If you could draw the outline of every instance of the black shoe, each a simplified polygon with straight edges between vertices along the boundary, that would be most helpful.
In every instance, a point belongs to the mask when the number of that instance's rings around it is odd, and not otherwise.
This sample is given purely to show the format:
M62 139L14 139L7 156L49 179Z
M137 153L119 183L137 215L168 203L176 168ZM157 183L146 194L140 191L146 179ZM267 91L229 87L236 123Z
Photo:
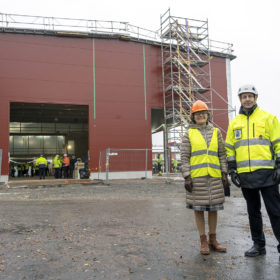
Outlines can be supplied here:
M250 257L255 257L261 255L265 255L266 253L266 251L265 246L261 246L257 244L254 244L249 250L245 252L245 256Z

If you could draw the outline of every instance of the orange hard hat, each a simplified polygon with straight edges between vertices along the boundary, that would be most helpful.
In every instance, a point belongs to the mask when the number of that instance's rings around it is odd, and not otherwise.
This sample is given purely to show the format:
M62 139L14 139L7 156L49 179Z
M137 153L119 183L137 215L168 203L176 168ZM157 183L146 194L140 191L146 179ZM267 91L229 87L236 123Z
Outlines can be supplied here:
M199 111L207 111L209 110L207 105L202 101L201 100L197 100L192 106L191 110L191 114L192 114Z

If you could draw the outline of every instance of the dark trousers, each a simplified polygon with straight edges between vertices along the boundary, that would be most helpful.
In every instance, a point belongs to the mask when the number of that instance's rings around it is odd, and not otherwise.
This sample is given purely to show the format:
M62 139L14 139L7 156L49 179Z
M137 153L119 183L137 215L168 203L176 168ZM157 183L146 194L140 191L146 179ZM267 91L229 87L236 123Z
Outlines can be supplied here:
M64 173L64 178L69 178L69 166L65 166L63 167Z
M39 165L39 171L40 179L45 179L45 169L46 169L44 165L42 166Z
M274 234L279 243L277 247L280 254L280 201L279 186L274 184L274 186L255 189L242 188L242 192L245 199L247 203L247 210L249 217L250 228L253 242L258 244L261 246L265 246L265 236L263 230L263 224L261 210L261 202L260 193L261 193L271 224Z
M60 169L62 168L55 168L55 172L54 176L56 179L60 178Z
M70 166L70 178L74 179L73 178L73 176L74 166Z

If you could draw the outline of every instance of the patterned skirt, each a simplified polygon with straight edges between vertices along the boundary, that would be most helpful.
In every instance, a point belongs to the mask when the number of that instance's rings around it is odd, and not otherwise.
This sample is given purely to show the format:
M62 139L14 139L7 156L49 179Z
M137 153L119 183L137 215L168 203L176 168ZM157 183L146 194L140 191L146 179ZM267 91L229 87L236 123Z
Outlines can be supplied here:
M188 204L187 203L186 208L191 209L197 211L213 211L224 210L224 208L223 204L210 205L200 206L195 206Z

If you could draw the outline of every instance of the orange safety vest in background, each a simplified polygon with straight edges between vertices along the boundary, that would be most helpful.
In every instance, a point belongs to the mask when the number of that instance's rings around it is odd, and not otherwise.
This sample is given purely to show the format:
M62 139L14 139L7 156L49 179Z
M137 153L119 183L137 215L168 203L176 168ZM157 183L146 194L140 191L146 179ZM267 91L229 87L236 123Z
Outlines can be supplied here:
M64 160L63 161L65 166L69 166L70 165L70 161L69 157L64 157Z

